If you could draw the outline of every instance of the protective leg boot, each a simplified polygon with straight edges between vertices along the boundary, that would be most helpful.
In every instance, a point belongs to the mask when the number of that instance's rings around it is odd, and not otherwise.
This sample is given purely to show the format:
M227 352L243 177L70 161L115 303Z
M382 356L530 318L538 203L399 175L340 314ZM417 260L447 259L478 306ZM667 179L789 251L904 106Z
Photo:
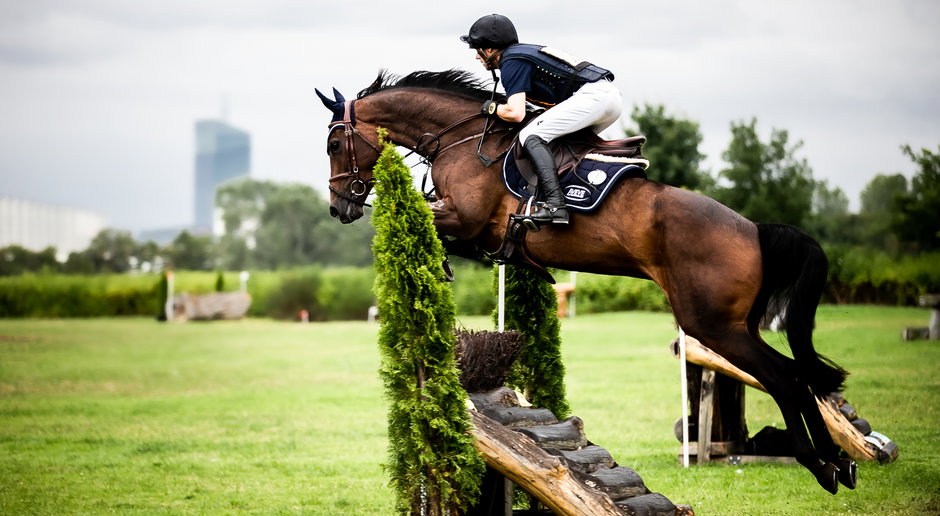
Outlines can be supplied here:
M546 142L536 135L532 135L527 138L523 145L532 163L539 180L541 189L545 199L544 203L540 204L535 212L523 219L523 223L532 231L538 231L540 226L545 224L564 225L569 224L569 216L559 184L554 158L548 148Z

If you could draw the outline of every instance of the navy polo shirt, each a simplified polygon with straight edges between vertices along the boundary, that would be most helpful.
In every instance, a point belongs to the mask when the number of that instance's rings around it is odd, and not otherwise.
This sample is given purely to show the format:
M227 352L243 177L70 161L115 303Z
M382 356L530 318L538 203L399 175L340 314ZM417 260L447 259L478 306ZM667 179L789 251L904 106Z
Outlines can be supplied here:
M512 59L500 64L500 80L502 81L504 90L507 97L520 92L532 92L532 87L531 83L534 68L533 64L521 59Z

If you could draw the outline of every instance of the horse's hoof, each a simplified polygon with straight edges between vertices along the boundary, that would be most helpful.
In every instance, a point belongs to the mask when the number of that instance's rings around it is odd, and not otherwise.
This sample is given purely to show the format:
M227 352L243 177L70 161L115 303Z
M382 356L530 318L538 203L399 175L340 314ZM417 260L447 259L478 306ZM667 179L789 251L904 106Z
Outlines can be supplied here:
M814 473L818 482L821 486L832 494L836 494L838 490L838 484L839 468L834 464L830 462L827 462Z
M446 257L442 263L442 269L444 274L444 278L446 282L454 282L455 276L453 269L450 264L448 259Z
M857 484L857 465L855 461L851 459L841 459L839 463L838 481L844 486L849 489L855 489Z

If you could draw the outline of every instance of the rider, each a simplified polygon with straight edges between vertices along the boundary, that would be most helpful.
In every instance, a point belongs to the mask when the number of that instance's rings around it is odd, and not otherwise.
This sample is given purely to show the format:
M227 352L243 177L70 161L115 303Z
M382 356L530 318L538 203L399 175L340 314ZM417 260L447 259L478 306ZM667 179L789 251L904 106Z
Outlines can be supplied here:
M545 199L535 212L523 221L533 230L546 223L566 225L569 220L568 213L558 180L555 162L547 144L556 138L588 127L597 134L619 119L623 108L621 92L610 82L615 78L611 72L585 61L581 61L549 47L520 43L514 25L507 17L495 13L478 19L460 39L476 51L476 57L487 70L499 70L507 99L504 104L488 101L483 105L483 113L514 123L522 122L526 114L526 101L549 109L542 113L520 131L519 139L528 155L538 176Z

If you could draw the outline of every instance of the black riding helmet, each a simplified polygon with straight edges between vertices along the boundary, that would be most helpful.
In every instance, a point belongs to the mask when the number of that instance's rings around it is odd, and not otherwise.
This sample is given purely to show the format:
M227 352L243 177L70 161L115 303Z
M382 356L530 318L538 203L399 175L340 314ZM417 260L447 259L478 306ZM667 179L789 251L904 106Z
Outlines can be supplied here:
M492 14L479 18L470 28L468 34L460 37L460 40L468 44L470 48L477 49L485 48L504 49L519 42L516 30L512 22L505 16L496 14Z

